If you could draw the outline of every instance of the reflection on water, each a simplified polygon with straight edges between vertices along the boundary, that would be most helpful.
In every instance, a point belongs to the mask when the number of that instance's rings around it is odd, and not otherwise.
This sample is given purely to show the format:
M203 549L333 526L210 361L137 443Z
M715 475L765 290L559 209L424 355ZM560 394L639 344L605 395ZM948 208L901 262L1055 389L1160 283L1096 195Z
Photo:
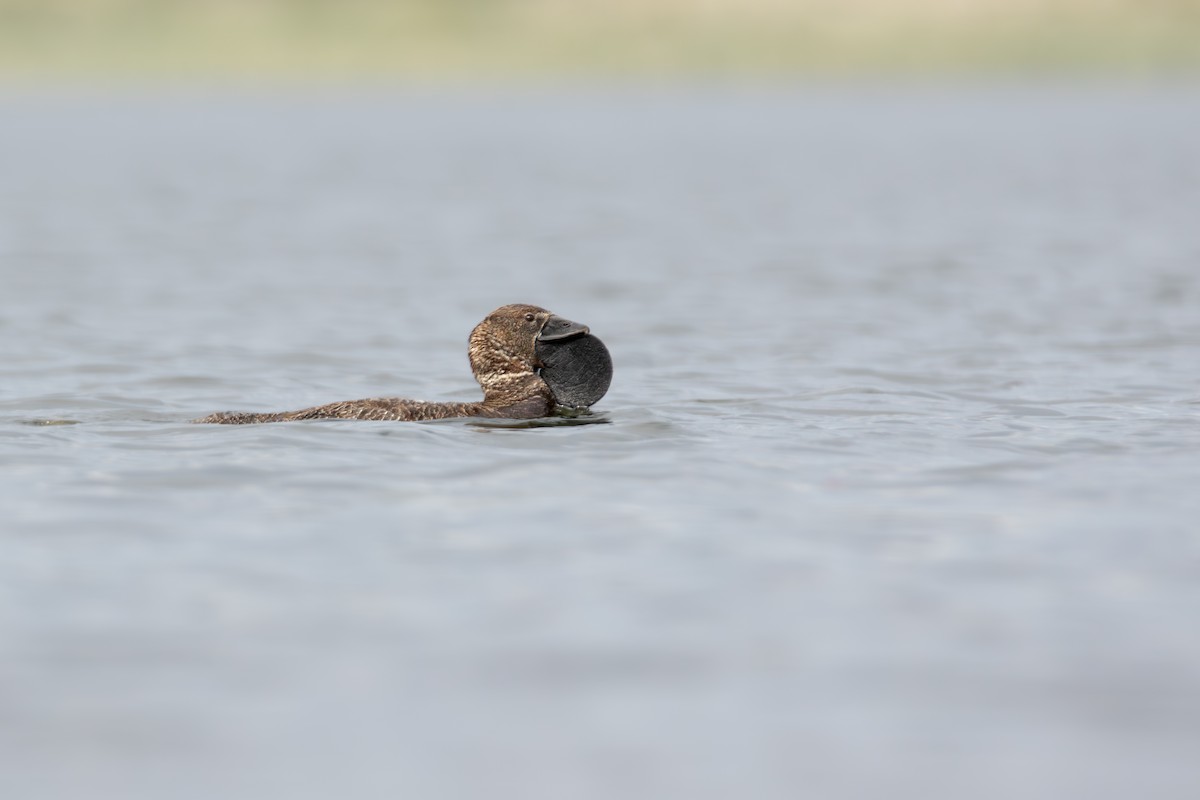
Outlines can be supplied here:
M421 796L636 796L1191 797L1200 742L1200 573L1196 537L1200 434L1199 103L1190 86L1085 88L499 91L489 94L7 96L1 101L0 359L0 789L6 797ZM187 422L217 409L275 410L376 395L475 400L464 340L482 314L507 302L532 302L588 323L614 356L614 385L592 413L531 422L321 423L220 427Z
M536 428L552 428L599 424L608 424L612 421L604 414L589 414L585 416L577 414L565 414L560 416L528 420L474 420L467 423L479 428L489 429L509 429L516 430Z

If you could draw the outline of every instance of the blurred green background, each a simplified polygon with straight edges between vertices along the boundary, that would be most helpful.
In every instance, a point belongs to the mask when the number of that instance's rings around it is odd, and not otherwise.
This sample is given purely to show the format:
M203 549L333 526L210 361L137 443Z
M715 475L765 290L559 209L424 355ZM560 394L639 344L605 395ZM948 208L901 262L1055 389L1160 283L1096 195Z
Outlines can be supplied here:
M355 79L503 79L516 76L569 75L627 76L1073 72L1153 74L1191 72L1200 67L1200 0L391 0L0 0L0 80L162 78Z

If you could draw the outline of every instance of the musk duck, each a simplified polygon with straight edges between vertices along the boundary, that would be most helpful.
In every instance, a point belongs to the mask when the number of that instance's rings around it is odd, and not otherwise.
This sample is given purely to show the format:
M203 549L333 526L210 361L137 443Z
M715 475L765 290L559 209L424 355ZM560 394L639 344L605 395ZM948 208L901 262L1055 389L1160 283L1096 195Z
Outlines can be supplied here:
M470 335L468 354L474 376L483 390L483 401L464 403L430 402L397 398L374 398L339 402L288 412L266 413L219 412L194 421L199 423L244 424L319 419L343 419L411 421L463 417L530 419L552 415L557 407L588 408L607 392L612 373L611 359L603 343L591 334L587 326L564 319L534 305L512 304L496 309L474 328Z

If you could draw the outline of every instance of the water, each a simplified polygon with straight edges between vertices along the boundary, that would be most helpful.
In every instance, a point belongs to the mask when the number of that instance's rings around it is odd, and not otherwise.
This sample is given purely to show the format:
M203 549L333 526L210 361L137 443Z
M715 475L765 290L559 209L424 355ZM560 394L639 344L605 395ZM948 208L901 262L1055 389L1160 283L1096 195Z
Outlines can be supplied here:
M1200 93L1190 85L844 87L285 92L7 92L0 101L0 510L0 789L6 797L879 797L1193 797L1200 778L1200 383ZM611 392L580 425L329 422L228 428L187 423L214 410L280 410L371 395L474 400L464 338L484 313L506 302L532 302L589 325L609 346L617 368Z

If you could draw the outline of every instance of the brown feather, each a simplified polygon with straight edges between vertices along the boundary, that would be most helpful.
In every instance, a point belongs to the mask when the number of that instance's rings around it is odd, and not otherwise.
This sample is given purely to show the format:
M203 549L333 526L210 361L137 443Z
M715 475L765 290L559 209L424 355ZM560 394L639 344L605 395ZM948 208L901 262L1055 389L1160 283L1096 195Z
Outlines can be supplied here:
M194 421L200 423L223 424L245 424L320 419L341 419L415 421L462 417L481 417L529 419L549 415L556 404L547 384L536 374L536 336L551 312L535 306L517 304L500 307L477 325L469 337L468 354L474 376L483 390L484 398L481 402L463 403L430 402L398 398L374 398L337 402L294 411L269 413L219 412Z

